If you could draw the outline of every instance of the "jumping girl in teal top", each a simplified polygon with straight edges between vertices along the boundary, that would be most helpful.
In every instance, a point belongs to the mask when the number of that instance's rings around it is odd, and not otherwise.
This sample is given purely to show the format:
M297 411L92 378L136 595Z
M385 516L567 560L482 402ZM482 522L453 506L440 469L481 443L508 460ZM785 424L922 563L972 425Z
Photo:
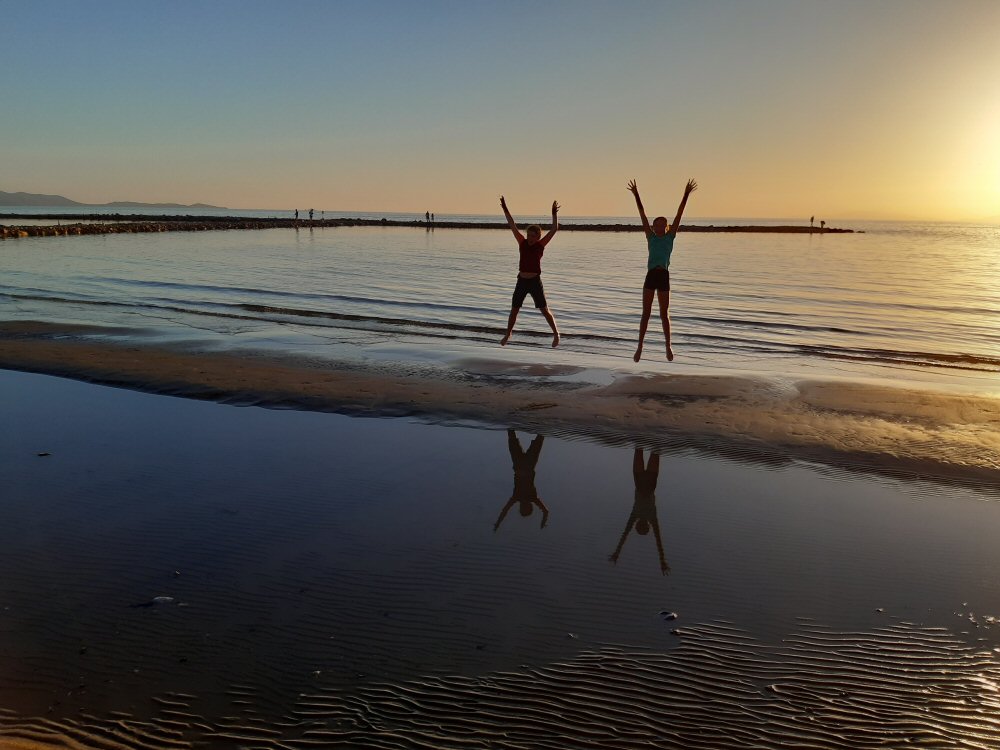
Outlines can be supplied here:
M647 240L648 252L647 273L643 287L643 306L640 324L638 344L634 357L635 363L640 361L651 311L654 291L658 299L660 314L666 345L666 356L669 362L675 359L671 344L671 332L669 315L670 283L668 268L677 231L690 193L697 189L697 183L693 180L688 180L672 226L668 226L666 218L662 216L655 218L651 227L648 221L640 198L635 180L628 182L627 188L634 195Z

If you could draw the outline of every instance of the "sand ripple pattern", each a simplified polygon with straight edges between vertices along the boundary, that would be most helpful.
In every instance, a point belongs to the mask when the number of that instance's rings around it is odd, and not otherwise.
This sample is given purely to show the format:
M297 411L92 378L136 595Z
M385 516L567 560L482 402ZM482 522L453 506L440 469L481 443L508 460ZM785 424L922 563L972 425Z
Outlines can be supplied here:
M124 712L66 720L22 717L0 710L0 747L7 740L29 740L95 748L211 746L277 748L346 747L397 748L661 748L786 747L827 748L889 747L992 748L1000 746L1000 663L995 652L974 648L947 631L897 623L869 632L836 632L808 620L778 646L760 643L729 623L719 622L684 628L675 633L677 647L663 653L610 644L561 662L472 677L436 676L414 681L370 685L355 690L325 689L301 694L293 709L279 718L261 713L256 689L246 686L230 687L231 711L219 718L200 718L187 709L194 696L174 692L159 699L159 713L149 722L134 721Z

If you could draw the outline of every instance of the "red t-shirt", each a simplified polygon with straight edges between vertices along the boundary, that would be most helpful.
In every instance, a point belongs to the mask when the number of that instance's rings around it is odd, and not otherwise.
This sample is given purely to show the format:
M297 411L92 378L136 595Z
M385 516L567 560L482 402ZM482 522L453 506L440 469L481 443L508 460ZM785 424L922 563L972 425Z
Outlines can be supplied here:
M526 238L519 246L520 257L519 272L536 273L541 273L541 260L545 246L543 239L531 244Z

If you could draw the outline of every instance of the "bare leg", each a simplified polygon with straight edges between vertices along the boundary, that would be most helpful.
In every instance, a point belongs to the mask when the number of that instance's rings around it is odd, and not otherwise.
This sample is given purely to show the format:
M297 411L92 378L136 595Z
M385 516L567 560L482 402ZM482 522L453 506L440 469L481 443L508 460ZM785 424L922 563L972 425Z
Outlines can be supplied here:
M519 311L520 307L512 307L509 317L506 333L500 342L502 346L505 346L511 338L512 333Z
M643 344L651 314L651 310L654 293L652 289L643 288L642 309L642 316L640 322L638 345L633 358L636 363L640 361L643 349Z
M660 455L652 451L646 464L646 470L653 473L656 476L658 476Z
M560 342L560 335L553 315L548 307L543 308L539 308L548 323L553 333L553 340L552 347L554 348L558 346Z
M666 348L666 354L668 361L673 361L674 355L671 344L671 324L669 316L669 308L670 294L669 290L657 290L661 321L665 338Z

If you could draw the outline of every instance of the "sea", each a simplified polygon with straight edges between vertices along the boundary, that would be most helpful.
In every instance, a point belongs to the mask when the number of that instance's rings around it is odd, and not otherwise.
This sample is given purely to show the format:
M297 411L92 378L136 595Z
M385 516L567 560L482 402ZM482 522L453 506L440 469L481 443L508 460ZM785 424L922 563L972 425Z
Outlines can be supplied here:
M754 393L772 392L776 383L846 383L835 399L823 398L825 411L911 422L932 419L936 430L944 420L956 431L967 419L981 437L962 448L968 457L986 449L990 466L1000 450L1000 239L999 225L922 222L835 221L830 226L855 230L845 234L679 233L672 258L670 311L676 360L667 363L659 321L654 309L642 362L633 363L647 253L642 235L635 232L573 232L573 223L636 223L635 217L562 217L563 228L546 248L542 266L546 294L563 336L554 351L546 322L529 302L522 310L510 345L500 348L517 270L517 246L509 231L418 226L313 227L26 238L0 243L0 308L3 320L85 325L190 349L265 352L330 364L461 375L493 362L492 375L536 376L546 382L560 372L570 381L607 385L628 376L662 383L669 397L669 378L741 378L767 384ZM802 220L714 217L689 220L690 225L803 224ZM422 221L423 214L316 211L316 219L348 217ZM187 213L289 218L291 211L147 210L148 215ZM885 411L879 409L889 386L912 394ZM437 221L498 221L498 216L437 214ZM50 219L6 219L0 211L0 224L55 223ZM971 407L953 401L962 396L983 397ZM38 207L16 213L51 214L52 207ZM523 216L522 223L547 221L545 216ZM743 428L759 437L761 426Z

